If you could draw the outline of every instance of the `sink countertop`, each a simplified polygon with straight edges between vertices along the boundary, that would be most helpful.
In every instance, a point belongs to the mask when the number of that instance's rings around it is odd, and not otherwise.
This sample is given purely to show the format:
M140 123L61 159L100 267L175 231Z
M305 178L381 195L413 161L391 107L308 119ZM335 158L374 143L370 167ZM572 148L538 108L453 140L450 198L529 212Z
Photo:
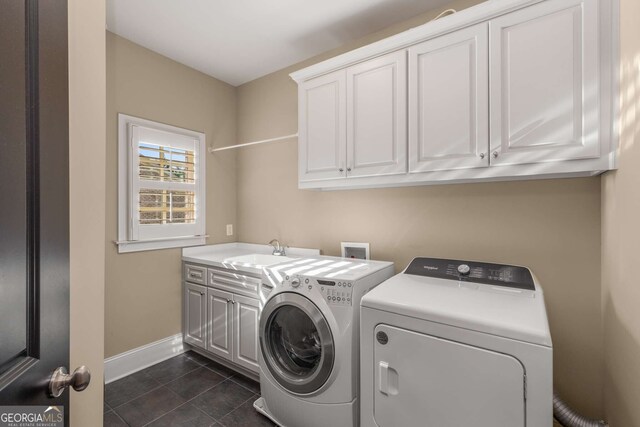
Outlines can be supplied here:
M235 257L256 254L264 254L268 255L272 254L273 247L269 245L263 245L237 242L233 243L218 244L185 248L182 251L182 260L184 261L216 267L241 271L246 273L261 274L263 267L242 263L234 262L230 259ZM298 258L310 256L319 256L320 250L316 249L294 248L286 248L286 257L291 258ZM283 263L287 260L283 258Z

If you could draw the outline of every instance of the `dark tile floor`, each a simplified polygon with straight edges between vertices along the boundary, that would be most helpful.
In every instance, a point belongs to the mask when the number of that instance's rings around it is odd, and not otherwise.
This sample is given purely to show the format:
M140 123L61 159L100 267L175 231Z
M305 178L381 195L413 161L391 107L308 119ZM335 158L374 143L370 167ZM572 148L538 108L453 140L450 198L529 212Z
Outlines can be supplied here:
M256 412L252 405L259 396L260 388L258 383L233 371L194 352L188 352L108 384L105 388L104 427L118 427L127 426L136 427L149 426L155 427L178 426L208 427L213 426L234 427L238 426L249 427L275 426L268 419Z

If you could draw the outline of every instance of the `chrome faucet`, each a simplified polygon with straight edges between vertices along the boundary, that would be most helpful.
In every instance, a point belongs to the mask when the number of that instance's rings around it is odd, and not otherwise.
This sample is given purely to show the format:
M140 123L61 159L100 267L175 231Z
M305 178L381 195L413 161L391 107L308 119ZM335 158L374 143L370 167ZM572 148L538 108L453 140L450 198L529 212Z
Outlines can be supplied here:
M276 256L284 256L286 255L285 251L285 247L280 244L279 240L275 239L274 239L269 242L270 243L268 244L274 247L272 254Z

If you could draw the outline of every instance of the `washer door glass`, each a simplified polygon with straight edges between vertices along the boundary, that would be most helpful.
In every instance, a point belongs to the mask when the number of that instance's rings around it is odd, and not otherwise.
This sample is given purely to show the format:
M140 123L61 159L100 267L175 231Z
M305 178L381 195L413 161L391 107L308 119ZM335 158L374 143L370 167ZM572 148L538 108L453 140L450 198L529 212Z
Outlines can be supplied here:
M263 324L261 330L261 342L266 365L279 384L291 392L304 394L314 392L325 383L331 374L334 358L334 346L328 323L317 307L306 298L294 293L284 293L278 295L268 302L262 314Z

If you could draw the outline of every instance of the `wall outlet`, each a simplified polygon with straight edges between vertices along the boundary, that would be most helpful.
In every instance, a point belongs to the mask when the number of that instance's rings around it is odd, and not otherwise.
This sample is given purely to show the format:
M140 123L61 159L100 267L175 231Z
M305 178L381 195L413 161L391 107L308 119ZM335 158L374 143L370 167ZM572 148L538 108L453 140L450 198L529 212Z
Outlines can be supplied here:
M227 224L226 227L226 235L228 236L232 236L233 234L233 224Z

